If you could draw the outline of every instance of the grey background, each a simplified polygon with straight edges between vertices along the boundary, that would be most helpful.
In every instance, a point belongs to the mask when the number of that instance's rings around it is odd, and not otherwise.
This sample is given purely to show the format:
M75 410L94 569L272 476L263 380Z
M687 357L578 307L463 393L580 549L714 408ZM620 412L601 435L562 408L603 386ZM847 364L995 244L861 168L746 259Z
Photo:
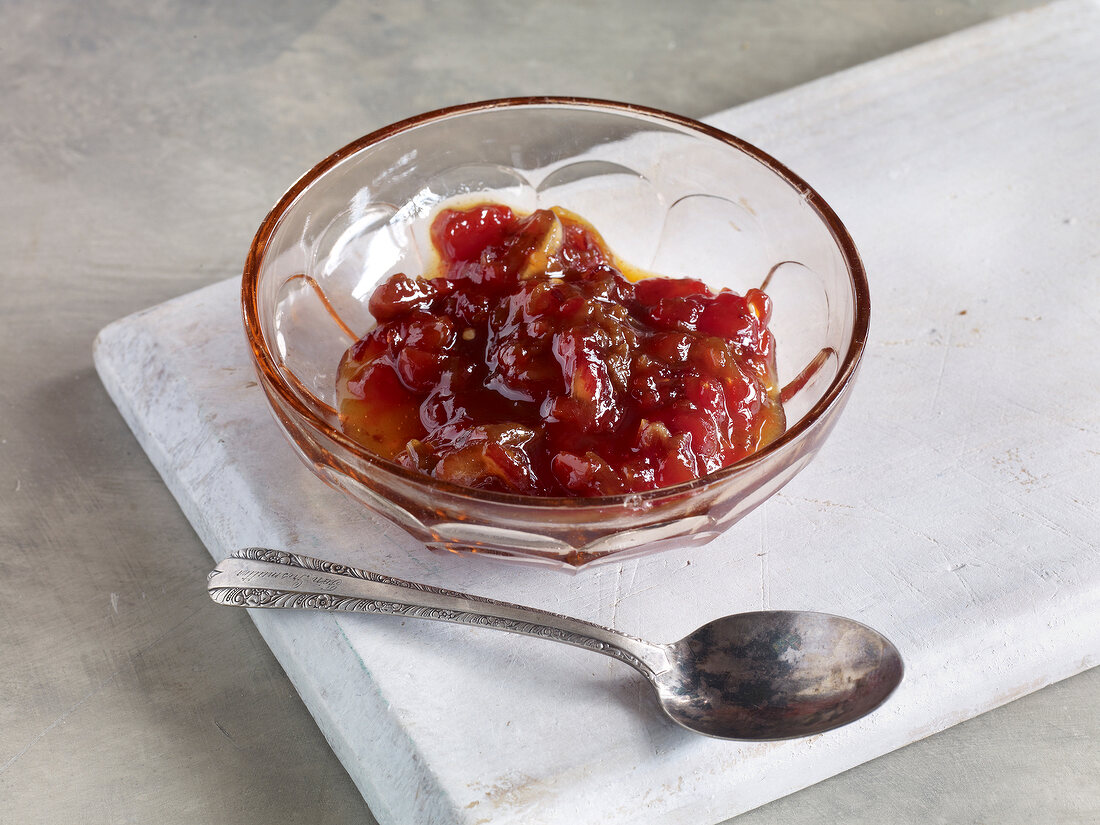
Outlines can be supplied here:
M286 187L312 164L355 137L403 117L440 106L490 97L552 93L621 99L699 117L1033 4L1027 0L688 2L316 2L0 2L0 822L373 823L373 818L244 612L215 609L203 591L210 559L107 397L92 368L91 343L99 328L119 317L238 273L257 223ZM1099 668L739 818L738 825L782 823L1082 823L1100 820Z

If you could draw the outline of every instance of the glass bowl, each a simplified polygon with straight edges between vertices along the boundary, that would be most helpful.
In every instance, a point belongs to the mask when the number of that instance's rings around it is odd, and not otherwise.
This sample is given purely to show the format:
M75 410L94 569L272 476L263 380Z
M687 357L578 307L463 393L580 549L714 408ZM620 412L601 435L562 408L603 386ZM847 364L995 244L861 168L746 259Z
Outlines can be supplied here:
M761 150L714 128L676 115L628 104L568 98L527 98L482 102L432 112L383 128L340 149L308 172L281 198L259 227L244 267L242 298L246 332L261 383L277 420L302 459L324 481L408 530L430 548L570 567L710 541L783 486L811 460L831 430L849 394L865 344L869 318L869 286L854 244L834 212L807 184ZM345 350L374 323L366 305L374 284L393 273L422 274L430 262L429 222L442 202L476 197L502 202L522 211L559 205L591 221L620 259L659 275L697 277L715 288L763 288L774 301L772 322L787 430L783 436L752 456L695 481L644 493L586 498L540 498L463 488L412 472L371 453L343 434L335 407L336 369Z

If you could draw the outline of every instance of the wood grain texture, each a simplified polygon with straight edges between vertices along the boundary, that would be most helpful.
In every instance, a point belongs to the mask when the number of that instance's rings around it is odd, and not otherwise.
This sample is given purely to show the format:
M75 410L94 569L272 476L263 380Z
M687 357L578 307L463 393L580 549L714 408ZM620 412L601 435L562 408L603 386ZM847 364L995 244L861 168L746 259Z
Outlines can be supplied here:
M849 728L800 742L741 745L699 739L664 724L631 674L584 653L456 628L258 613L253 618L381 823L634 822L641 807L651 823L713 822L769 801L1096 664L1100 648L1100 562L1094 529L1100 491L1100 372L1085 346L1098 332L1098 182L1086 165L1098 134L1100 8L1092 2L1069 2L974 30L715 116L712 121L758 143L812 182L842 215L861 248L873 282L873 335L855 397L821 458L762 509L712 545L567 576L424 554L394 528L357 512L320 484L284 449L251 378L236 313L234 282L222 283L114 324L100 336L96 363L105 384L214 558L241 544L272 544L442 585L570 613L656 640L672 639L709 618L741 607L802 607L848 614L880 628L900 644L909 678L883 711ZM480 718L473 733L465 714L475 707Z

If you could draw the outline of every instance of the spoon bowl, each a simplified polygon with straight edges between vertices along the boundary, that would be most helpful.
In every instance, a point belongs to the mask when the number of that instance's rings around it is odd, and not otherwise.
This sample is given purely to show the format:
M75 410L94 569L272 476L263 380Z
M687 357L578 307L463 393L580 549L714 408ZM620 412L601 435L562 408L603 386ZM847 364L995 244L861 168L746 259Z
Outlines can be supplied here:
M900 682L904 670L898 650L880 633L856 621L824 613L801 611L762 611L731 615L712 621L667 648L673 665L654 681L663 710L678 724L703 734L723 738L753 740L781 739L817 734L857 720L881 705Z
M576 618L407 581L307 556L262 548L247 548L222 561L207 577L210 597L220 604L253 608L282 608L395 615L492 628L557 641L601 653L633 666L650 682L667 717L683 727L715 738L743 740L775 740L813 735L853 722L881 705L901 681L904 666L897 650L884 636L859 622L825 613L802 611L763 611L738 614L715 619L677 642L665 645L655 644Z

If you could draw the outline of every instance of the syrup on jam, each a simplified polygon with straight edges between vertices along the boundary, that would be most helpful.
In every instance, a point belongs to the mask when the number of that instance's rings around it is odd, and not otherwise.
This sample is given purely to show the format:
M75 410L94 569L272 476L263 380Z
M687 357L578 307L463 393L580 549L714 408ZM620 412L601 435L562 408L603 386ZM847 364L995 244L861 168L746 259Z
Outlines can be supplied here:
M443 209L432 222L431 237L441 260L431 277L392 276L375 288L368 305L378 324L343 355L336 384L343 430L368 449L407 468L464 486L537 496L595 496L648 490L696 479L751 454L779 436L785 427L775 376L773 335L766 329L771 309L768 297L755 288L742 297L728 290L713 292L699 280L645 276L617 261L590 224L560 208L520 215L500 204L483 203L463 210Z

